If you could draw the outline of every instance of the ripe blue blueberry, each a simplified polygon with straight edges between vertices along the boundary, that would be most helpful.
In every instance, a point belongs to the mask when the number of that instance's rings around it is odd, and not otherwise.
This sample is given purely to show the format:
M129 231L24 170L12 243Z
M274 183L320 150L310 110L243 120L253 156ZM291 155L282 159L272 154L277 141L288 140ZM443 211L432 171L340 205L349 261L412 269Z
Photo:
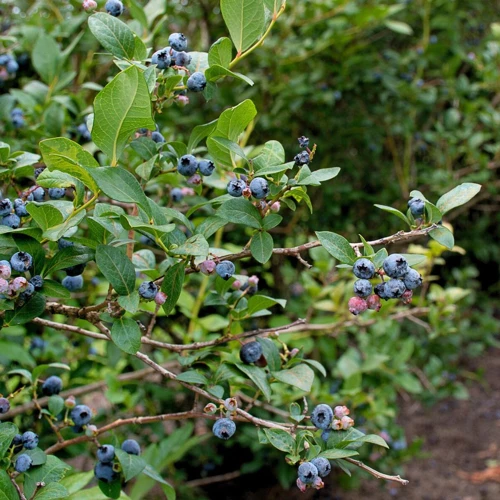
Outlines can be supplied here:
M5 216L11 213L13 207L12 203L10 199L6 198L7 199L0 200L0 216Z
M178 172L182 175L186 177L190 177L195 174L197 169L198 163L195 157L190 154L186 154L181 157L178 162Z
M170 193L172 201L175 202L180 202L183 198L183 196L182 189L178 188L173 188Z
M160 144L164 143L165 141L165 139L163 135L158 131L153 131L155 132L152 132L151 138L155 143Z
M37 187L31 194L33 198L33 200L39 202L43 201L45 194L45 190L41 187Z
M310 156L308 152L307 151L303 151L299 153L294 157L295 166L302 166L310 163Z
M30 456L24 453L20 455L16 458L16 459L14 467L17 473L23 473L30 469L32 465L32 460Z
M73 276L71 277L77 276L82 274L85 268L86 264L82 263L83 264L77 264L73 266L71 266L63 270L66 272L67 276Z
M307 148L309 145L309 140L307 137L303 136L302 136L298 138L299 146L302 148Z
M27 285L26 289L21 293L20 292L19 298L21 302L27 302L32 295L34 294L35 290L35 288L33 284L28 282Z
M375 271L375 267L373 263L369 260L365 258L361 258L356 261L353 267L353 272L356 277L362 279L370 279L374 277Z
M245 181L241 179L232 179L227 185L227 193L234 197L241 197L243 193L244 189L246 189L247 186Z
M307 484L313 484L318 476L318 470L316 466L310 462L305 462L299 465L298 472L298 476L302 483Z
M100 462L104 463L108 463L112 462L115 456L115 451L113 446L108 444L109 445L104 445L100 446L97 452L97 457Z
M61 378L57 376L49 376L45 381L42 386L42 391L45 396L50 396L59 394L62 389L63 384Z
M34 287L35 290L38 291L43 287L44 282L43 278L39 275L34 275L29 281Z
M105 483L111 483L119 478L118 472L114 471L111 463L97 462L94 468L94 474L97 479Z
M423 214L425 210L425 202L422 200L417 198L413 198L408 201L408 207L410 210L413 217L417 218Z
M153 54L151 59L151 63L156 65L159 70L167 69L171 63L171 56L169 47L157 51Z
M38 435L33 432L29 431L28 431L22 434L22 441L24 448L28 449L29 450L36 448L38 444L39 440L39 439Z
M65 288L71 292L73 292L79 290L83 288L84 281L82 275L77 275L79 276L67 276L63 279L61 283Z
M58 246L59 250L63 250L62 249L74 246L74 242L62 238L58 240Z
M78 125L77 130L77 131L81 138L84 142L89 142L93 139L86 123L85 122Z
M16 253L11 257L10 262L12 269L19 272L26 272L31 268L33 261L32 257L29 253L21 251Z
M328 430L324 430L321 434L321 439L325 442L327 442L329 438L331 433L331 429L326 429Z
M55 199L56 200L61 198L65 196L66 192L66 189L64 188L49 188L48 190L48 194L51 199Z
M386 295L389 299L402 297L402 296L406 290L406 288L402 280L395 279L391 279L386 281L384 285L384 290Z
M263 350L261 345L258 341L253 341L245 344L241 347L240 352L240 358L243 363L247 364L251 364L256 362L260 359L263 354Z
M19 452L22 447L22 435L20 434L16 434L13 439L11 444L10 445L20 449L15 450L15 452Z
M385 259L383 263L383 268L387 276L391 278L401 278L409 272L410 268L406 259L402 255L398 254L392 254Z
M21 224L21 221L19 217L14 213L2 217L1 224L2 225L15 229L19 228Z
M260 199L265 198L269 193L269 187L268 183L266 179L260 177L256 177L251 181L249 186L252 194L255 198Z
M202 92L205 88L207 84L206 78L204 74L200 72L195 72L187 79L187 86L188 90L195 92Z
M30 345L30 351L37 349L43 350L45 348L46 344L46 343L43 339L39 337L36 337L32 339Z
M172 66L176 66L187 67L190 63L192 58L191 57L188 53L184 51L180 51L172 50L172 53L171 58L172 56L171 64Z
M158 292L158 288L156 284L152 281L144 281L139 287L138 291L140 296L145 299L147 300L151 300L155 298L155 297Z
M359 297L368 297L372 292L372 285L370 281L365 279L359 279L355 281L354 286L353 285L355 295Z
M169 37L168 41L173 50L180 51L185 51L187 48L187 39L183 33L172 33Z
M25 125L25 121L23 116L21 115L16 115L11 118L11 122L14 128L19 129L19 128L23 128Z
M203 176L211 176L213 173L215 169L215 164L210 160L200 160L198 163L198 168L200 172Z
M233 275L235 271L235 267L233 263L230 261L223 261L218 264L217 264L215 269L217 274L222 278L222 279L227 280Z
M108 0L105 5L105 8L108 13L114 17L116 17L120 16L123 12L124 8L123 3L119 0Z
M127 453L130 454L135 455L139 455L141 450L139 445L138 442L132 439L126 439L122 444L121 449Z
M9 54L1 54L0 57L0 66L5 66L12 58L13 57Z
M8 399L3 397L1 398L0 399L0 414L6 414L10 409L10 403Z
M317 457L310 461L317 468L318 472L318 475L323 478L329 475L331 471L331 466L330 461L325 458L321 457Z
M379 297L382 299L388 300L390 298L387 294L385 287L385 282L377 284L374 288L374 293Z
M404 276L403 281L405 286L407 290L413 290L418 287L422 284L422 278L420 274L416 270L412 269L410 269L408 273Z
M212 430L214 435L219 438L226 440L232 437L236 430L236 424L231 419L227 418L219 418L214 424Z
M45 170L45 167L39 167L34 169L34 175L35 179L37 179L41 173Z
M88 406L84 405L76 405L72 410L70 415L76 427L80 427L85 425L89 423L93 415L91 410Z
M318 404L314 409L311 415L311 421L316 428L320 429L325 430L329 428L333 420L333 411L331 407L325 404Z
M9 60L11 61L8 61L5 67L6 67L7 73L12 74L16 73L19 69L19 66L17 62L13 59Z
M23 217L28 216L28 213L26 209L26 204L22 199L18 198L14 200L14 210L17 216L19 217Z

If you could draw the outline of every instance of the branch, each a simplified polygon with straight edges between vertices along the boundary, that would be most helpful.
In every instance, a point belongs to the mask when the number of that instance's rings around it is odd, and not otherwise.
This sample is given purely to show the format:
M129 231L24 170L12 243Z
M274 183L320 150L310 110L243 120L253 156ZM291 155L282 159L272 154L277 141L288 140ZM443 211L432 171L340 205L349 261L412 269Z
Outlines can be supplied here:
M205 478L201 478L185 482L184 486L192 487L192 488L204 486L215 483L229 481L239 477L243 474L239 470L214 476L207 477Z
M19 495L20 500L27 500L26 496L24 494L15 480L15 478L11 476L9 476L11 481Z
M408 485L409 481L401 478L399 475L395 476L387 475L376 470L368 466L361 461L350 458L346 458L342 459L349 462L366 471L378 479L384 479L390 481L398 482L403 485Z

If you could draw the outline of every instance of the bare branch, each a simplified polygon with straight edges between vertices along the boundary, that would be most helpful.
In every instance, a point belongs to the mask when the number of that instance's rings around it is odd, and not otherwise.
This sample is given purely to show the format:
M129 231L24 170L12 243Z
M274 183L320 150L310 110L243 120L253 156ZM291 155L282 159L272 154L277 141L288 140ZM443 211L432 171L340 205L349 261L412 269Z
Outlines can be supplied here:
M350 458L346 458L342 459L349 462L366 471L378 479L382 479L390 481L398 482L403 485L409 484L409 481L402 478L399 475L395 476L388 475L380 472L368 466L361 461Z

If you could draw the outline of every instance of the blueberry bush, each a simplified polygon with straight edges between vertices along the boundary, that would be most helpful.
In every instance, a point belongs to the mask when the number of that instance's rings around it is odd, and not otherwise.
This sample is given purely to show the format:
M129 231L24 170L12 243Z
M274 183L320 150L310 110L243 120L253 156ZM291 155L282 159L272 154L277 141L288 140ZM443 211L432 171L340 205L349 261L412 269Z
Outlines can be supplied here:
M413 12L406 21L403 3L339 2L331 11L323 1L288 6L284 0L224 0L192 6L188 16L179 2L168 8L162 1L87 1L45 6L10 5L0 41L0 178L3 184L0 205L0 492L8 499L192 498L197 478L207 475L236 444L249 457L241 471L252 472L271 462L282 485L321 489L334 468L351 475L358 469L380 479L407 484L397 464L384 459L389 440L397 451L406 448L381 430L393 424L397 394L403 391L426 398L442 389L441 342L449 341L458 351L463 340L457 327L457 305L470 294L458 284L435 283L434 267L444 265L443 252L463 253L455 244L453 215L482 195L481 184L489 178L473 170L453 176L454 161L475 153L463 145L473 132L484 157L495 154L493 135L466 124L457 132L462 116L456 108L442 105L443 123L429 120L439 98L435 85L423 80L438 56L432 53L431 2L422 1L423 29L409 55L399 46L376 60L377 42L365 50L353 36L381 31L399 40L413 35ZM371 153L363 167L351 156L345 181L330 152L330 134L320 126L326 107L345 100L350 91L354 97L339 120L365 121L362 138ZM420 177L414 168L427 144L434 144L433 160L447 169ZM340 53L351 49L349 68L335 60L337 88L330 88L327 49L334 44ZM338 194L363 200L365 220L338 212ZM396 175L378 174L376 164L385 165L379 138L383 132ZM499 45L491 41L480 72L492 72ZM361 118L364 98L371 102L375 83L380 95L372 117ZM403 325L408 321L423 329L412 337ZM488 119L484 103L482 127L490 127L499 117ZM436 124L418 133L413 128L419 122ZM466 389L457 383L450 389L459 398ZM389 195L376 187L393 180ZM420 111L405 122L410 104Z

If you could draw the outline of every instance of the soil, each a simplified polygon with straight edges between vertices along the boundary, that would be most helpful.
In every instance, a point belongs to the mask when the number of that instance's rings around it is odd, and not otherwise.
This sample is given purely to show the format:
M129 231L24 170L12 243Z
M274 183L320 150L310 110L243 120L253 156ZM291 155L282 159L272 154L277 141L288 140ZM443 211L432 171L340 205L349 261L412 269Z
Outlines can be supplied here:
M422 437L424 441L422 458L413 459L406 464L404 477L410 481L409 486L400 486L396 483L367 478L362 481L360 489L353 491L341 491L333 478L328 478L324 489L320 491L309 490L304 495L296 489L284 490L275 483L271 487L255 489L248 485L263 485L262 477L245 476L204 490L208 498L223 500L368 500L500 500L500 350L491 350L486 355L471 362L470 371L481 369L485 375L481 383L475 383L469 387L470 396L468 400L444 400L430 409L414 401L402 402L399 423L405 428L407 441Z

